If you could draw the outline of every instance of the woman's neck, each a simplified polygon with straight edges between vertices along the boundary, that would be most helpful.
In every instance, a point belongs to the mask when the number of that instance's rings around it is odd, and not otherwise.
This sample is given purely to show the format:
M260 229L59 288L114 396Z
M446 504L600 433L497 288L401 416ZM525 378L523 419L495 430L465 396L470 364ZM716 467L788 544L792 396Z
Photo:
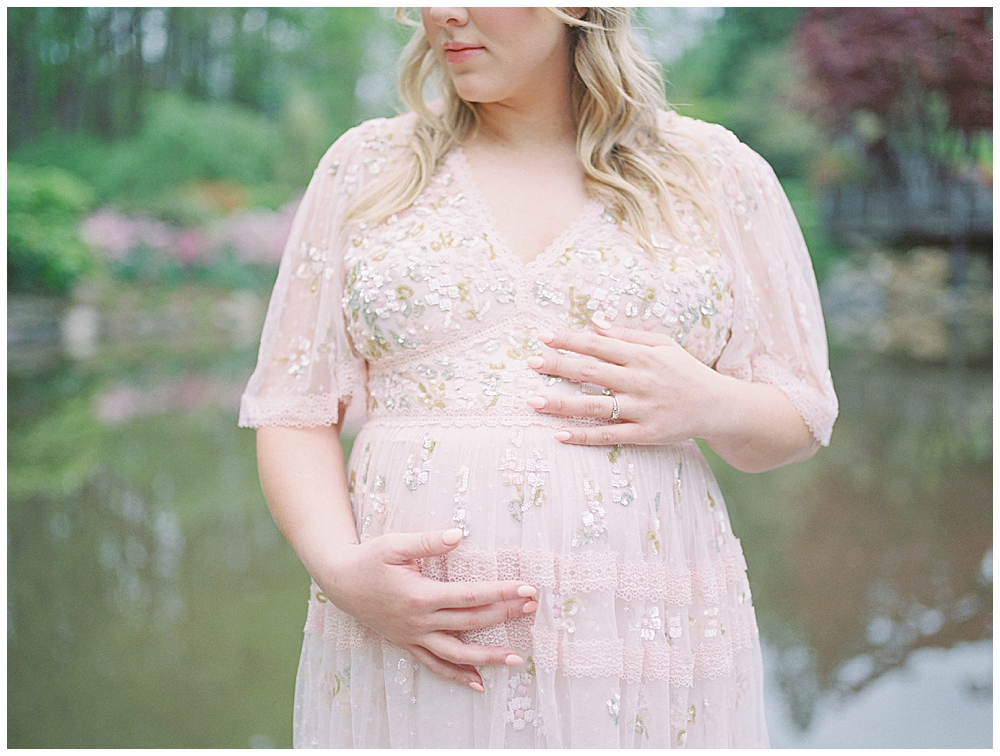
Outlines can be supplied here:
M498 103L479 106L480 123L468 141L485 143L506 149L519 150L568 144L575 145L576 137L576 125L570 108L551 108L545 107L517 108Z
M575 146L577 130L571 96L571 80L568 72L564 75L535 82L530 91L496 102L476 104L480 119L478 126L468 141L486 143L496 147L518 151L569 145Z

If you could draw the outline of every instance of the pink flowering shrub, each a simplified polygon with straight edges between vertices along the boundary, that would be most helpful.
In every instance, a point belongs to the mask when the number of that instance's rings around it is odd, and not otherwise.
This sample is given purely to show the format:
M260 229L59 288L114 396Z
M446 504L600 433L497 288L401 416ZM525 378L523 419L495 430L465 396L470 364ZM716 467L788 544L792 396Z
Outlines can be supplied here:
M183 227L145 215L127 215L113 206L103 207L83 221L80 227L81 239L88 244L99 258L113 265L126 265L138 255L149 255L158 263L158 267L169 266L186 270L209 268L228 254L240 265L274 268L279 263L298 203L294 201L276 211L258 208L233 213L202 228L197 226Z
M112 261L124 260L129 254L140 247L144 247L154 252L169 254L173 246L174 232L169 223L146 216L128 216L112 206L105 206L83 221L80 227L81 238L98 254L103 253L106 259Z
M280 260L286 239L289 234L297 205L297 201L286 204L278 212L262 209L254 209L235 213L211 228L209 236L211 248L218 250L231 249L241 262L273 265L277 265Z

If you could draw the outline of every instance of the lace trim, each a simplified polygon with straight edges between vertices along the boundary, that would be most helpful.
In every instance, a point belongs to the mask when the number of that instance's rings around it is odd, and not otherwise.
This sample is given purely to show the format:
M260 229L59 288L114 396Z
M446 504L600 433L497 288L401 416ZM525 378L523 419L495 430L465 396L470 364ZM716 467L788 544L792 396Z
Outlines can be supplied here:
M321 599L315 598L309 602L305 630L306 634L319 635L324 642L333 643L338 650L355 649L382 645L383 638L369 628L335 607L325 597Z
M353 392L334 394L305 394L276 397L258 398L246 394L242 396L238 426L242 427L259 428L265 426L311 427L325 425L334 425L340 422L340 405L348 404Z
M568 676L578 678L616 677L635 683L644 680L664 680L675 686L690 687L696 679L715 679L733 674L735 654L753 646L758 634L752 609L732 614L730 631L714 639L707 639L688 647L680 643L672 645L665 640L643 641L637 645L627 645L620 639L570 640L564 633L532 627L533 618L526 617L493 627L460 635L464 642L487 646L508 646L519 649L530 649L535 667L550 672L561 671ZM328 602L315 600L309 602L305 633L319 636L338 650L347 650L384 645L384 640L373 631L349 617Z
M785 370L767 361L757 360L754 365L754 381L772 385L782 391L789 398L815 438L823 446L829 446L833 426L838 413L836 403L831 404L820 391L808 385L805 381L796 379Z
M716 564L694 572L654 562L619 564L612 551L588 551L571 554L559 554L537 550L500 550L493 552L459 549L447 555L420 560L423 575L442 582L474 582L520 580L560 595L614 590L616 598L627 601L638 600L662 602L667 606L684 606L720 603L728 593L730 586L746 582L746 565L738 539L734 539L736 547L718 552Z
M558 596L613 589L616 597L625 600L663 601L666 605L681 606L718 603L727 593L729 586L745 580L746 565L740 548L717 552L717 561L710 569L693 572L655 562L619 564L613 551L586 551L570 554L556 554L547 551L525 550L500 550L489 552L467 549L459 549L447 555L422 560L421 571L430 578L445 582L476 582L496 580L522 580L538 588L546 588Z
M745 583L745 563L739 549L719 554L719 563L707 571L672 570L661 564L619 565L611 551L564 555L528 550L485 552L459 550L443 557L422 560L421 572L434 580L473 581L520 579L558 595L613 590L617 599L662 602L693 622L694 606L719 605L728 601L732 589ZM752 647L758 635L752 604L746 602L725 613L725 625L714 638L701 637L695 624L678 641L660 631L651 639L630 646L620 639L574 640L565 632L535 626L535 616L526 616L480 630L460 634L464 643L530 649L537 667L551 671L558 669L573 677L617 677L632 681L646 679L669 680L672 685L690 686L694 679L725 677L733 672L734 656L740 649ZM345 650L382 644L384 639L331 604L314 586L304 631Z
M536 667L550 672L561 669L569 676L579 678L617 677L630 682L639 682L643 680L667 680L674 686L691 687L695 679L714 679L731 675L734 669L735 655L742 649L751 648L756 637L755 626L748 622L740 621L738 633L722 635L714 642L697 643L690 650L681 645L671 645L666 642L643 642L639 645L627 645L621 640L604 640L572 641L556 632L535 630L533 636L532 655Z
M501 624L475 631L462 633L458 636L466 643L491 647L508 646L518 649L529 648L533 646L533 629L534 619L530 616L524 616Z

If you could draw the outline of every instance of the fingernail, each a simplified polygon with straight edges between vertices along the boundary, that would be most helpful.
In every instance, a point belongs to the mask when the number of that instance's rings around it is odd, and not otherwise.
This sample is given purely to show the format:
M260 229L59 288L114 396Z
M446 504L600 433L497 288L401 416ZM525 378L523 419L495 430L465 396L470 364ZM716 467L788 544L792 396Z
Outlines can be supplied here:
M534 369L540 368L544 364L544 360L539 356L531 356L526 360L526 364L530 367Z
M555 334L549 331L545 331L538 334L538 339L543 342L547 344L554 340Z
M546 401L543 397L537 396L533 396L526 400L526 403L531 407L535 409L543 409L546 405Z
M537 609L539 605L537 601L529 601L524 604L522 608L522 612L526 614L533 612Z
M505 659L505 664L510 666L523 664L524 660L516 654L509 654Z
M558 431L554 436L555 439L562 442L568 441L571 437L571 433L567 431Z
M603 328L607 328L608 324L603 314L599 312L595 312L591 319L593 323L599 327Z
M528 598L534 596L537 592L535 588L529 585L521 585L517 590L517 596L524 598Z
M446 545L453 545L458 543L463 538L463 531L457 527L444 532L442 538Z
M475 682L470 682L469 687L476 691L481 693L485 692L485 688L479 683Z

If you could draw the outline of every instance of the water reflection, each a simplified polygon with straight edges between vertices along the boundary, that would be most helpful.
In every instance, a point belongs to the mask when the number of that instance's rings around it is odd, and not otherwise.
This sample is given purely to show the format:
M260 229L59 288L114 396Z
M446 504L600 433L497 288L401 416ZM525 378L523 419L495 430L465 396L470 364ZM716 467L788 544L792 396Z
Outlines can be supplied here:
M148 375L135 370L112 376L84 377L63 373L38 379L47 386L39 399L37 381L11 381L10 404L23 409L12 418L9 430L8 591L8 743L21 746L186 747L288 745L290 699L302 620L306 577L269 519L256 483L252 434L235 428L233 409L225 391L185 392L192 380L185 370ZM142 395L161 398L128 417L101 415L105 398L121 392L123 384ZM237 386L224 359L199 375L199 386ZM31 396L38 413L25 413L20 398Z
M808 731L818 710L862 693L892 670L905 668L912 653L925 648L948 649L992 636L992 387L989 375L842 358L833 365L843 410L831 447L806 464L750 479L717 469L731 503L735 531L742 533L762 629L769 646L769 669L787 707L787 719L793 730ZM970 732L971 742L983 742Z
M247 351L132 357L86 371L68 364L42 375L15 376L9 381L8 534L8 741L11 746L265 747L290 745L291 694L304 610L306 576L268 517L257 484L252 433L235 427L236 402L254 353ZM981 715L992 704L992 394L991 375L869 361L844 355L833 366L843 406L833 445L808 463L752 477L715 465L748 557L766 654L771 724L775 745L909 745L916 731L947 727L961 709L963 726L947 743L981 745L992 739L990 719ZM873 728L872 711L882 718L875 741L857 735Z
M962 643L948 649L936 647L922 648L913 652L901 668L890 671L874 680L864 690L849 696L826 694L818 698L814 720L808 729L802 730L790 721L783 701L776 694L778 686L765 687L769 725L773 747L826 748L988 748L992 746L992 641L982 640L972 643ZM765 646L765 670L772 670L771 656Z

